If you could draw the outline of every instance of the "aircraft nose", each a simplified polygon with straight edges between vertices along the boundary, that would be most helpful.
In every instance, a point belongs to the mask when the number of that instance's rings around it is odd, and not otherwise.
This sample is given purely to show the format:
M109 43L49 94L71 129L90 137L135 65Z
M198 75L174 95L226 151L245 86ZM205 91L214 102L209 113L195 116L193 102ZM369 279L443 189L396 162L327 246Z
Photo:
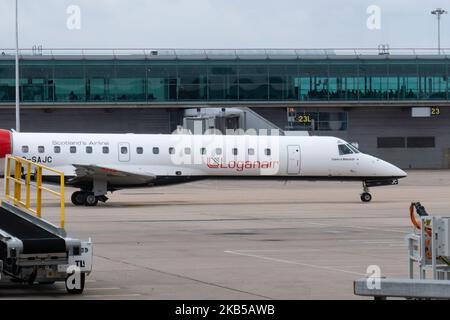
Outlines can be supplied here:
M11 133L7 130L0 130L0 175L3 175L4 171L4 160L5 156L11 153Z
M396 178L398 179L407 177L407 173L401 169L394 165L388 162L372 156L368 156L368 158L371 163L373 168L375 169L376 175L385 177L389 177Z
M403 178L407 177L407 173L403 170L399 168L394 165L391 164L392 168L394 174L392 175L398 178Z
M403 178L407 176L407 173L401 169L394 165L390 163L383 160L378 159L380 164L380 173L381 175L386 176L398 178Z

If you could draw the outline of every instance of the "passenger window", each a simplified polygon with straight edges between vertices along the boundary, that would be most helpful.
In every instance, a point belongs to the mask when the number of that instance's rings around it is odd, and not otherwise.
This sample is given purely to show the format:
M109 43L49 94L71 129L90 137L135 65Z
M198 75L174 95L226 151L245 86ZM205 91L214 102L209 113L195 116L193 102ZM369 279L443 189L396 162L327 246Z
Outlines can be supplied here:
M217 156L218 155L221 155L222 153L222 149L220 148L216 148L215 152Z
M339 155L342 155L353 154L352 150L346 145L342 144L340 145L338 145L339 151Z
M86 153L88 154L92 154L93 152L93 147L91 146L87 146L86 149Z
M200 151L201 154L204 155L206 154L206 148L201 148Z
M127 154L128 152L128 148L124 146L122 146L120 150L121 154Z
M137 147L136 151L138 155L139 154L143 154L143 147Z
M61 151L61 147L59 146L54 146L54 153L60 153Z
M75 146L71 146L70 149L70 153L74 154L75 152L76 154L77 150Z
M253 156L255 154L255 150L253 148L249 148L251 149L248 149L248 155Z
M28 153L29 151L29 147L27 146L22 146L21 150L22 148L22 153Z
M38 146L38 152L40 153L44 153L45 151L45 150L44 146Z
M175 154L175 148L174 147L170 147L169 150L169 154Z
M153 154L159 154L159 148L158 147L154 147L153 150Z
M191 153L191 149L188 147L187 146L184 150L184 152L186 155L190 155Z
M103 147L102 150L103 154L108 154L109 152L109 147Z
M265 149L265 154L266 156L270 156L271 154L271 149Z
M237 148L233 148L232 151L233 155L236 156L238 155L238 149Z

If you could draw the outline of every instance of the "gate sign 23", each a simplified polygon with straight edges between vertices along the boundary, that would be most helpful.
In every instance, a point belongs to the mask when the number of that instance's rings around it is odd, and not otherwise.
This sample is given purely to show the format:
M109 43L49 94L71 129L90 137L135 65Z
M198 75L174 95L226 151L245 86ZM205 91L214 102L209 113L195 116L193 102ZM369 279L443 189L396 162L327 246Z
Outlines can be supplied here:
M440 107L431 107L431 115L434 116L439 116L441 113Z

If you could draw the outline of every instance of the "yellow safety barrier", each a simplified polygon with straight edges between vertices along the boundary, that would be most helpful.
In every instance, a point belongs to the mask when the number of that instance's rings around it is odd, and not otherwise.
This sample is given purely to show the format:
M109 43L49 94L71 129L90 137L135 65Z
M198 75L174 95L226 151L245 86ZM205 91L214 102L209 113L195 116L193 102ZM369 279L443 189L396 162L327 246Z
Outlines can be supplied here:
M5 175L5 198L11 200L16 206L20 206L25 208L40 218L42 214L42 190L60 197L60 227L64 229L65 220L64 176L63 172L54 169L40 164L35 163L29 160L19 157L9 155L6 156ZM42 177L43 169L57 174L60 178L60 192L47 188L42 185ZM36 209L31 208L31 187L36 188ZM35 169L35 183L32 184L31 177L32 169ZM13 195L10 194L10 182L12 181L14 185ZM22 200L22 186L25 186L25 201ZM13 176L11 174L12 168L14 168Z

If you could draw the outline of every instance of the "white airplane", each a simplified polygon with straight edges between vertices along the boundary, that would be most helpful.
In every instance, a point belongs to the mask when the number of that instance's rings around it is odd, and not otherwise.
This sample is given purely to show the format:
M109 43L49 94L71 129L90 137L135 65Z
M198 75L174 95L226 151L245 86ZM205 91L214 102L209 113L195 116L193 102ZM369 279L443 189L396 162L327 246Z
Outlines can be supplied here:
M72 195L71 199L74 205L96 206L98 201L107 202L107 191L113 192L120 189L167 185L207 178L228 178L271 179L287 180L294 179L353 181L362 181L363 187L360 201L367 202L373 200L368 187L398 184L398 179L408 176L404 171L389 163L359 151L352 145L339 138L331 137L305 136L207 135L102 134L26 133L4 130L0 130L0 159L9 154L19 156L64 172L66 185L81 189ZM56 176L44 175L44 181L55 182ZM4 163L0 170L3 174Z

